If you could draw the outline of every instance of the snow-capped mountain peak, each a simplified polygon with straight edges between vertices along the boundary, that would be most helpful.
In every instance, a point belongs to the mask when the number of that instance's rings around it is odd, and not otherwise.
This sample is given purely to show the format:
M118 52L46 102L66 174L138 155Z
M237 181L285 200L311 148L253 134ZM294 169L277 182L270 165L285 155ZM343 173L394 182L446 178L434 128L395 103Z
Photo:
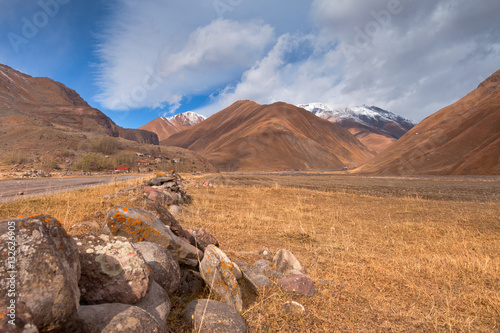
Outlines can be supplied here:
M319 117L334 122L341 123L349 120L364 124L369 126L380 127L376 124L388 122L395 122L407 130L411 129L415 124L411 121L393 113L374 106L366 106L366 105L350 107L333 108L321 103L309 103L307 104L301 104L297 106L307 110Z
M176 124L184 126L193 126L201 122L207 118L204 116L191 111L186 112L178 114L171 117L162 117L161 119L166 122L172 124Z

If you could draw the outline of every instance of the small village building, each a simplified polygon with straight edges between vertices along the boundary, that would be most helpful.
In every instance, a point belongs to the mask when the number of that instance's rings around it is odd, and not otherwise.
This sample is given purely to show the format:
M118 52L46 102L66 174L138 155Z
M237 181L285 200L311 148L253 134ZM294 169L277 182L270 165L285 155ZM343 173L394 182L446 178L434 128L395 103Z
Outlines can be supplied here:
M116 169L116 171L121 172L129 172L129 168L125 166L117 166Z
M145 160L140 160L137 162L139 166L149 166L150 164L150 162Z

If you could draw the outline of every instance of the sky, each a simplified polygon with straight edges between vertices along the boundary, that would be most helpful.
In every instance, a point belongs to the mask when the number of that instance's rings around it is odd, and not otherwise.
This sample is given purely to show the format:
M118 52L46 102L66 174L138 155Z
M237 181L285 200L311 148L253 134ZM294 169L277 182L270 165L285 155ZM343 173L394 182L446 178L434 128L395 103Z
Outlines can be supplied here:
M120 126L136 128L160 116L168 116L192 110L208 117L238 100L247 99L263 104L281 101L293 104L322 103L334 108L361 105L374 105L403 116L417 122L466 95L485 79L500 68L500 1L494 0L292 0L142 0L0 0L0 62L29 75L49 77L75 90L92 106L101 110Z

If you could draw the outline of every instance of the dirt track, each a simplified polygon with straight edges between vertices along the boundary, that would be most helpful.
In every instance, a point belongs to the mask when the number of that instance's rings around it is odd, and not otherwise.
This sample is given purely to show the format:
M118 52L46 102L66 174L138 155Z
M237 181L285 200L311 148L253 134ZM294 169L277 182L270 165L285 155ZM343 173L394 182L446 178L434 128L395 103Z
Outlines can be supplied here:
M0 202L5 202L21 198L48 194L73 190L112 183L115 181L125 181L145 177L141 175L125 175L121 176L86 177L74 178L65 178L59 179L47 178L39 179L17 180L8 180L0 181ZM22 195L18 194L22 192Z

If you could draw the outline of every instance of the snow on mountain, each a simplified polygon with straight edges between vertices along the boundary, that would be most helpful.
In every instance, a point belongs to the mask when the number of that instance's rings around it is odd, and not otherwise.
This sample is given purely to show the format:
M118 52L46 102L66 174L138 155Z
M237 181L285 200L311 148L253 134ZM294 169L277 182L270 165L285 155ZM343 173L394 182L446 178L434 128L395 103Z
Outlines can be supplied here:
M194 112L189 111L187 112L178 114L171 117L161 117L162 120L168 123L172 124L176 124L184 126L194 126L207 118L202 115L198 114Z
M390 122L396 123L407 131L408 130L415 126L415 125L412 121L390 112L374 106L367 106L365 105L361 106L338 108L334 109L322 103L309 103L307 104L301 104L297 106L307 110L319 117L330 121L338 123L341 125L348 120L353 121L372 127L379 129L383 129L382 124Z

